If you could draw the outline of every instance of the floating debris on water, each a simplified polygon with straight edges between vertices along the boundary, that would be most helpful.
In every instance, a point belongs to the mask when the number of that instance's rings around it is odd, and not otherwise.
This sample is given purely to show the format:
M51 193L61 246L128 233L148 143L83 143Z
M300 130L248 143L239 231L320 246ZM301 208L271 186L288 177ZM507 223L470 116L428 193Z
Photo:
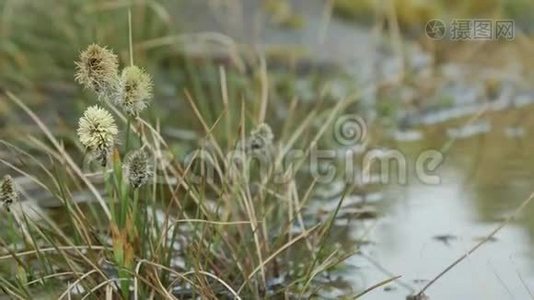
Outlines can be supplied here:
M430 300L430 299L427 295L423 294L420 295L418 294L414 295L410 295L406 297L406 300Z
M450 246L450 243L453 241L457 240L458 238L457 236L450 234L444 234L442 235L437 235L432 238L435 240L443 243L447 246Z
M346 217L348 219L354 218L357 219L376 219L378 216L378 211L376 208L369 206L363 206L359 208L346 208L341 210L338 215L339 219L340 220L341 220Z
M388 285L386 286L382 289L386 292L391 292L396 290L397 289L396 287L391 285Z

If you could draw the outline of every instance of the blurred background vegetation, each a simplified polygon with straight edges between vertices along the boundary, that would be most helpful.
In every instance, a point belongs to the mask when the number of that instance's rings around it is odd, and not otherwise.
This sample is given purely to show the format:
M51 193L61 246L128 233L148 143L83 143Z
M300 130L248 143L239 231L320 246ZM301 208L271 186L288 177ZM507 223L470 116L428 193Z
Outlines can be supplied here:
M287 102L294 96L301 98L315 98L324 88L317 85L330 78L320 78L326 68L330 77L346 63L338 60L331 62L341 47L351 51L349 42L320 47L321 57L330 55L326 63L312 54L315 44L303 41L310 35L321 35L321 28L328 28L327 19L335 18L349 22L341 29L354 28L355 32L379 30L384 32L386 44L395 53L408 46L398 44L394 29L398 28L404 40L413 40L432 56L435 62L447 61L453 56L465 60L480 60L483 65L509 59L511 55L527 57L520 62L530 64L531 42L526 45L521 36L533 31L534 3L528 0L423 1L419 0L334 0L294 1L278 0L230 1L208 0L197 1L179 0L90 0L0 0L0 89L28 95L27 101L34 104L53 103L62 104L42 106L43 109L58 110L62 117L68 118L73 109L77 111L83 106L83 96L72 80L73 63L82 48L95 41L117 50L123 62L128 58L127 10L131 6L133 14L135 59L156 78L158 99L183 98L183 88L189 88L198 101L219 102L206 99L219 98L219 66L227 65L231 97L250 99L258 96L260 57L257 50L266 55L273 96ZM515 20L519 38L518 43L484 45L485 51L476 51L459 43L437 42L424 37L424 25L430 19L468 18L510 18ZM154 115L164 119L169 109L159 110L155 107ZM0 112L4 125L9 116L1 103ZM386 115L395 108L378 104ZM166 101L171 107L180 108L180 101ZM350 75L340 79L349 82L360 75ZM338 32L334 31L327 34L335 37ZM375 51L369 47L364 54ZM354 89L350 83L344 89ZM367 39L355 43L368 43ZM359 63L352 63L356 70ZM307 79L302 83L304 72Z
M178 34L202 30L212 19L227 18L232 7L242 6L242 13L262 14L276 26L292 30L298 30L307 23L317 22L309 19L300 10L306 1L266 0L242 1L226 1L208 0L197 1L179 0L140 0L136 1L94 0L89 1L75 0L1 0L0 47L0 82L2 88L18 91L39 90L50 84L63 83L69 85L72 81L72 65L80 50L94 40L120 50L122 60L126 58L128 48L126 15L128 7L132 6L134 15L134 37L136 45L136 59L158 74L167 61L176 59L177 53L182 54L188 40L172 38ZM310 1L311 5L331 5L333 15L362 26L371 27L392 21L387 16L394 9L395 19L405 38L424 38L424 26L429 19L475 18L514 19L519 33L528 34L534 30L534 3L529 0L472 0L468 1L452 0L427 1L415 0L326 0L322 1ZM253 43L246 36L241 39L237 36L237 43ZM236 34L221 26L220 31L231 36ZM218 16L214 16L216 8L221 8Z

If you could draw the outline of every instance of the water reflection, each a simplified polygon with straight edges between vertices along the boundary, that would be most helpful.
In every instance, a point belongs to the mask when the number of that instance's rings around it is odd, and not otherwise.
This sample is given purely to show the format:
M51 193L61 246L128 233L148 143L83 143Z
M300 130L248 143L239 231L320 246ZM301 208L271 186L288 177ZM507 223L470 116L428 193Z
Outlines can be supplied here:
M387 272L403 276L401 280L404 285L395 284L367 295L365 299L402 299L410 292L409 287L417 290L438 273L489 233L533 191L534 157L531 152L534 133L530 121L524 118L534 110L504 112L483 116L484 121L491 125L492 131L468 137L463 136L454 142L440 171L442 184L435 186L424 185L414 180L407 186L391 186L386 188L385 218L378 219L370 237L376 244L361 249L376 264L363 256L354 256L348 261L351 265L360 268L364 275L354 273L351 278L356 286L369 286L388 277ZM532 253L534 230L534 221L530 217L534 212L534 205L523 211L523 216L519 221L504 228L498 235L436 283L428 292L432 299L526 299L530 297L526 286L534 291L534 257ZM420 149L431 147L439 149L447 142L446 129L463 124L465 120L454 123L427 129L424 140L398 146L409 156L415 156ZM505 128L520 123L525 135L519 136L507 134Z

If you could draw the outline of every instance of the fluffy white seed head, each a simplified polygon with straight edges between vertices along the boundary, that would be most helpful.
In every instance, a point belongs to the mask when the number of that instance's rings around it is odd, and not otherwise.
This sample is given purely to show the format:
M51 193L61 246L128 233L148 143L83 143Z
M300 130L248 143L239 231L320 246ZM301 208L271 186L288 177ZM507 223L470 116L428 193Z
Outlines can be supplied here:
M124 69L121 75L117 100L117 104L128 114L132 116L138 115L143 110L147 107L149 102L152 97L152 89L153 87L151 77L143 70L136 66L129 66Z
M94 106L88 107L79 121L79 127L77 132L81 143L90 150L94 151L102 149L108 149L113 146L118 130L113 117L108 111L96 105Z
M137 150L129 155L126 160L124 166L125 178L127 178L130 185L135 189L140 187L148 182L152 175L152 169L149 163L148 158L146 154L143 150Z
M86 88L96 93L99 100L109 99L113 98L116 92L118 81L118 57L110 50L93 43L85 50L81 52L80 59L76 64L76 70L75 77L76 81Z
M18 193L14 184L12 177L8 175L6 175L0 183L0 203L1 201L3 207L8 211L10 211L10 206L14 203L18 201Z
M260 151L264 151L271 147L273 143L274 137L271 127L267 123L263 123L259 125L253 130L252 129L247 145L248 151L253 152Z

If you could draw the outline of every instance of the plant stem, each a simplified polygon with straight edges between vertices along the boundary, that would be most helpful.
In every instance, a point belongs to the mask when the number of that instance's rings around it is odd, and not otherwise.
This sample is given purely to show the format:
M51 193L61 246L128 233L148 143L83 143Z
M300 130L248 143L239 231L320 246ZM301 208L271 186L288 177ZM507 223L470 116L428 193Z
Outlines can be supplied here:
M131 8L129 8L128 13L128 20L129 38L129 47L130 61L130 65L132 66L134 65L133 54L133 46L132 19Z
M129 146L129 140L131 128L131 119L132 118L128 117L127 122L126 133L125 150L127 152L128 152Z

